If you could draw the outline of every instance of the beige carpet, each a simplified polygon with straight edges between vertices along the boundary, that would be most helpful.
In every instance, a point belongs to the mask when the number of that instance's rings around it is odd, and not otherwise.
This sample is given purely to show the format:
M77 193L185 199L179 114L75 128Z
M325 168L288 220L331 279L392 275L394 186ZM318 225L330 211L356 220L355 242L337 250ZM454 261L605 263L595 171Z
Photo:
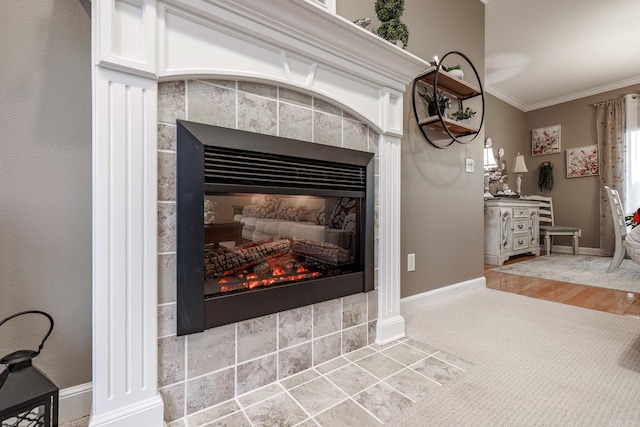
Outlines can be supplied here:
M424 401L413 406L386 424L392 426L634 426L640 425L640 320L487 289L469 295L456 297L445 303L426 305L420 299L402 305L408 335L465 359L474 364L464 375L436 390Z
M518 275L555 280L572 283L631 292L640 293L640 266L629 259L624 259L620 267L612 273L606 273L611 261L611 257L580 255L576 256L568 254L552 254L492 269L494 271Z

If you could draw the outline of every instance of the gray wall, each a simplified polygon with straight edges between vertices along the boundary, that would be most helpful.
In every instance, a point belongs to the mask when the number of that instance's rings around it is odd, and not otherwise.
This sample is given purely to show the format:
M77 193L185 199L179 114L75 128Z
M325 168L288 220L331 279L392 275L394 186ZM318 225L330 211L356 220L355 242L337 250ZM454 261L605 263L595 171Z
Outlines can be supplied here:
M87 3L76 0L3 0L0 15L0 94L0 141L2 149L0 162L0 319L22 310L38 309L50 313L55 321L55 329L35 363L61 388L91 381L91 106L90 21ZM0 328L0 356L19 349L36 349L48 324L31 316L14 319Z
M492 140L494 153L497 159L499 147L504 149L504 155L503 159L506 163L509 188L516 190L516 178L515 174L508 174L509 170L513 165L513 160L518 152L525 155L527 148L525 142L530 138L526 126L526 116L524 112L497 98L489 94L486 94L486 111L487 117L485 123L485 138L491 138ZM525 194L532 194L532 188L523 184L522 189ZM494 195L498 185L497 183L491 186L492 192Z
M439 149L429 145L418 129L413 115L409 85L405 99L404 134L402 141L402 224L401 234L402 286L401 293L403 297L483 276L483 211L482 132L470 145L455 144L447 149ZM484 5L477 0L448 1L444 0L407 0L402 20L410 28L408 51L428 61L436 54L441 58L448 52L455 50L468 55L483 80L484 60ZM373 0L338 2L338 13L351 21L363 17L375 18ZM416 253L416 272L406 272L407 253ZM475 159L475 174L465 173L465 158ZM377 27L376 19L372 27Z

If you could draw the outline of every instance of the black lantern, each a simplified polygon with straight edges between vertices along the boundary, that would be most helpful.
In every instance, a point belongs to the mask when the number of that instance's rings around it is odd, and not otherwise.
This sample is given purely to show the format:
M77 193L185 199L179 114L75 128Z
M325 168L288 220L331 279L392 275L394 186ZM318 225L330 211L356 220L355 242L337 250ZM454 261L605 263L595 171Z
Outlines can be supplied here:
M59 389L38 369L32 365L32 359L38 356L43 347L45 341L52 332L54 323L50 315L41 311L24 311L8 317L0 322L0 326L12 318L26 314L40 314L48 318L50 322L50 327L37 351L31 350L18 350L0 359L1 364L6 365L6 369L0 373L0 426L5 427L58 427L58 409Z

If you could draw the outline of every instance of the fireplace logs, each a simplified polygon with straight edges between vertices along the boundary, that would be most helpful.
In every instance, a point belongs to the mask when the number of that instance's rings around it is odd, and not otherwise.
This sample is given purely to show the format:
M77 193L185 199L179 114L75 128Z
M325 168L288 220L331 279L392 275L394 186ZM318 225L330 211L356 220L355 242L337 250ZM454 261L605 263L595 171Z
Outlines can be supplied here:
M205 254L205 278L208 279L230 275L247 269L252 266L262 263L270 258L285 254L290 251L290 242L286 239L282 239L275 241L269 241L260 245L241 248L223 253L219 255Z

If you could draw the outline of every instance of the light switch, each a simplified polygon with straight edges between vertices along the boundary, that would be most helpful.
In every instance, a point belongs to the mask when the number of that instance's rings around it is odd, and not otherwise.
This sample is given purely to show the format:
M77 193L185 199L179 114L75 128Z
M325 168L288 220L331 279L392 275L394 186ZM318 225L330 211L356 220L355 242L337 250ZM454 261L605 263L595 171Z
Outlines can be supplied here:
M466 165L465 171L468 173L473 173L474 171L474 160L472 159L467 158L466 161L465 165Z
M412 272L410 271L415 271L415 254L408 254L407 263L407 271Z

